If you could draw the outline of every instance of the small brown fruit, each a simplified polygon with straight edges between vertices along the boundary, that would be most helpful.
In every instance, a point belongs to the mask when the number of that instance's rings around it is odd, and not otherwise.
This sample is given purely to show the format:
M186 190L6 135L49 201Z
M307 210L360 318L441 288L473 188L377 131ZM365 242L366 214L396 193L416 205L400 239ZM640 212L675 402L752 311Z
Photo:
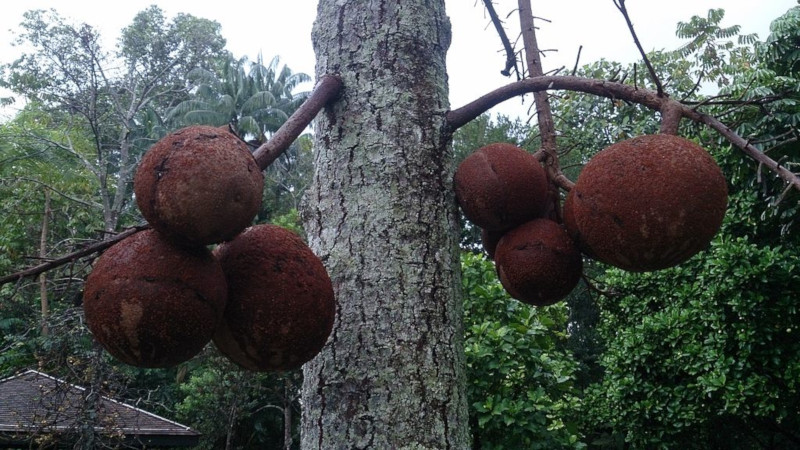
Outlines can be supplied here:
M221 263L229 284L229 299L222 325L218 328L213 340L218 349L233 362L247 369L257 371L277 371L297 368L314 357L323 347L332 329L335 311L334 293L330 279L322 263L300 237L290 231L274 225L258 225L249 228L232 240L219 246L215 251Z
M223 271L217 260L204 248L190 250L178 247L151 229L134 234L114 245L98 258L85 284L83 302L87 326L101 345L113 356L127 364L142 367L170 367L192 358L210 341L216 327L221 321L226 302L227 288Z
M250 225L261 204L263 184L263 175L245 143L229 132L208 126L191 126L167 135L155 144L144 156L134 177L134 187L137 204L146 220L156 229L171 239L184 244L205 245L231 239L245 228Z
M479 149L466 158L458 167L454 176L455 190L459 204L468 220L481 228L493 231L507 230L542 215L546 206L548 191L547 177L543 167L533 155L511 144L503 143L494 143Z
M587 254L598 260L629 271L645 271L658 270L679 264L705 248L721 226L727 204L727 185L720 168L705 150L693 142L678 136L660 134L637 137L614 144L595 155L583 169L576 182L565 218L572 235Z
M495 252L495 262L498 276L504 288L515 299L537 306L545 306L553 304L563 299L572 291L579 281L583 265L581 255L567 233L564 227L548 219L535 219L509 231L500 239Z

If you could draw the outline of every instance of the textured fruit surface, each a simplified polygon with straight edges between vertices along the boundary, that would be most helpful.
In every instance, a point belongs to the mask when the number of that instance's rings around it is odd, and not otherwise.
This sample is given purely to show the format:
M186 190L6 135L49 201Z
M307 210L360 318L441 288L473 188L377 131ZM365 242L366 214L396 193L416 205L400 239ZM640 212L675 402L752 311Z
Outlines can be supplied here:
M229 298L223 322L215 334L213 340L218 349L232 361L247 369L257 371L273 371L294 369L311 359L322 349L332 329L335 311L334 293L330 279L322 263L300 237L290 231L274 225L258 225L249 228L234 239L219 246L215 251L228 280Z
M465 216L473 223L481 228L492 231L500 231L509 229L542 215L546 205L548 190L546 173L541 165L533 155L511 144L503 143L495 143L478 149L459 164L454 176L455 190L459 204Z
M563 299L572 291L579 281L583 265L581 255L563 226L549 219L535 219L509 231L500 239L495 251L495 263L499 279L509 295L523 302L538 306L545 306L553 304Z
M176 246L151 229L134 234L111 247L97 259L85 285L83 303L87 325L97 340L111 355L128 364L143 367L169 367L192 358L210 341L216 326L220 323L225 307L227 289L224 274L217 260L205 249L187 250Z
M669 135L648 135L634 138L614 144L595 155L583 169L576 182L565 216L570 233L579 243L580 248L597 260L631 271L658 270L679 264L705 248L721 226L727 204L727 185L720 169L710 155L698 145L681 137Z
M185 244L204 245L229 240L251 224L261 204L263 185L263 176L246 144L231 133L218 128L207 126L191 126L167 135L155 144L144 156L135 175L134 186L137 204L145 219L157 230L174 240Z

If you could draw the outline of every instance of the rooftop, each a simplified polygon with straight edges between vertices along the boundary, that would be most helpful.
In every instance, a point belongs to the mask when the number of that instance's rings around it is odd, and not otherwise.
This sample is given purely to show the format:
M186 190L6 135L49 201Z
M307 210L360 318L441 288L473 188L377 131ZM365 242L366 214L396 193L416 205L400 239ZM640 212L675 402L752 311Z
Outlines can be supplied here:
M28 370L19 374L0 380L0 447L17 446L31 441L34 437L48 434L60 436L76 436L80 429L85 409L86 389L35 370ZM188 427L127 404L102 396L99 401L97 413L98 420L95 429L98 433L113 436L131 444L146 446L195 446L198 442L200 433Z

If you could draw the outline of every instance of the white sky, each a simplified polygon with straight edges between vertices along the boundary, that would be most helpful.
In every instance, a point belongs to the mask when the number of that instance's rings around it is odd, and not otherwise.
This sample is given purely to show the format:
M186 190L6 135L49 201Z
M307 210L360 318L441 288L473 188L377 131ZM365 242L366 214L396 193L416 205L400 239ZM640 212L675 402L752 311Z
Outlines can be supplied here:
M260 51L267 61L276 55L295 72L314 74L314 55L309 34L316 14L316 0L304 0L219 3L194 0L127 0L123 2L105 2L77 0L20 0L3 3L0 19L0 64L13 61L17 50L10 45L25 10L55 8L62 17L89 24L99 29L107 45L113 45L121 29L130 24L135 15L155 2L170 17L180 11L219 22L229 50L237 57L246 56L253 60ZM586 63L603 58L627 63L638 59L638 54L622 17L611 0L533 0L534 15L551 21L537 21L539 45L543 49L557 49L558 53L548 53L543 62L546 71L563 66L570 68L574 65L579 46L583 46L581 62ZM512 81L499 74L505 59L499 39L490 23L480 0L446 0L447 11L452 23L453 42L448 53L448 65L452 107L458 107L491 90ZM770 22L797 4L799 0L627 0L627 6L645 50L677 48L681 42L674 36L677 21L688 21L692 15L705 16L710 8L723 8L727 12L722 26L742 25L742 33L757 33L762 40L766 38ZM511 0L494 0L500 17L508 17L507 24L516 28L519 19L512 13L518 2ZM519 100L510 100L494 110L509 115L525 115L528 104L522 105ZM509 38L516 39L516 32L509 30Z

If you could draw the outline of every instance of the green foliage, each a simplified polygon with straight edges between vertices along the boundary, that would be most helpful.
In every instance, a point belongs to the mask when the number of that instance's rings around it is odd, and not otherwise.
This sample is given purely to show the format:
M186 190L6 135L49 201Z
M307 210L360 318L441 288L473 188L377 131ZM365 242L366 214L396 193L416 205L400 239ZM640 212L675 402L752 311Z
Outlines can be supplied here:
M607 427L637 448L676 448L760 448L760 441L771 442L773 448L784 447L800 440L797 406L800 402L800 391L797 382L800 369L800 343L797 339L798 307L797 250L788 247L756 245L746 236L735 236L722 232L707 252L676 268L654 273L633 274L611 269L603 281L615 293L602 299L603 318L601 330L609 346L601 364L607 369L605 379L587 392L588 416L596 428Z
M465 313L465 349L467 358L468 396L475 449L534 449L583 448L575 422L564 422L565 411L575 407L573 393L576 364L565 349L567 310L563 304L542 308L536 308L511 299L505 292L496 277L493 264L480 255L466 252L462 254L462 277Z
M179 386L184 398L176 406L178 418L203 433L199 448L212 450L222 448L238 449L261 448L284 448L284 408L290 408L289 419L296 415L300 405L296 403L300 380L299 373L278 374L243 371L213 351L209 351L203 365L193 369L187 381ZM290 433L297 435L294 421L288 425L295 428ZM294 437L293 442L299 441Z
M285 65L279 69L280 59L276 57L266 66L259 55L258 61L249 63L246 57L237 60L229 59L221 62L217 70L202 68L194 69L187 74L194 95L171 109L167 117L181 126L193 124L222 125L229 125L241 136L258 144L266 141L304 100L308 94L293 92L302 83L310 81L310 77L303 73L294 73Z

